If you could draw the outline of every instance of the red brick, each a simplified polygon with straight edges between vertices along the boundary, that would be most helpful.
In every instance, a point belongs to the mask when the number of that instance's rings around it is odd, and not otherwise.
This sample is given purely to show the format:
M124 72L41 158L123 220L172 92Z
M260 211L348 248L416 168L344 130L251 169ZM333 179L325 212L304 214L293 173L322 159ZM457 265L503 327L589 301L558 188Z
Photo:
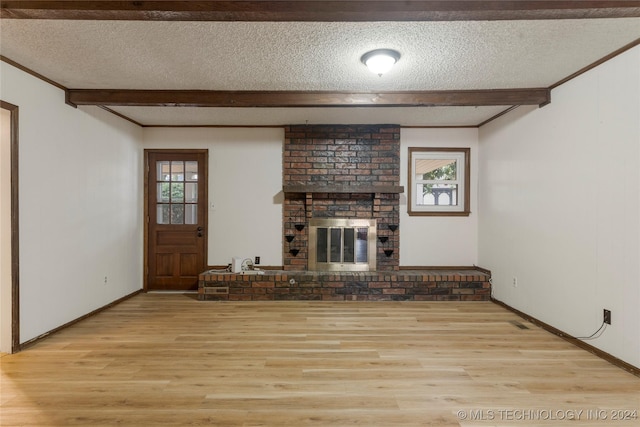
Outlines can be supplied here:
M405 294L405 289L403 288L387 288L382 290L383 294Z
M322 295L322 300L325 301L344 301L344 299L345 299L343 295Z
M307 162L297 162L291 164L291 167L298 169L302 168L307 169L312 167L312 164Z
M416 301L435 301L436 299L434 295L426 294L417 294L413 295L413 300Z
M369 288L375 289L382 288L389 288L391 287L391 283L387 282L381 282L378 281L374 282L369 282Z

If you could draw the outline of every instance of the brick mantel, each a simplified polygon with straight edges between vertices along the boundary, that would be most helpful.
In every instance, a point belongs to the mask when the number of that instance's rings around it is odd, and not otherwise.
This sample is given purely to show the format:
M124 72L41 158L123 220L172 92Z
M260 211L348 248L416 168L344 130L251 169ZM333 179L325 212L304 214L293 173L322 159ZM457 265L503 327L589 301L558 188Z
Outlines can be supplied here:
M378 193L397 193L399 194L404 192L404 186L387 186L347 185L329 185L293 184L291 185L283 186L283 193L351 193L355 194Z

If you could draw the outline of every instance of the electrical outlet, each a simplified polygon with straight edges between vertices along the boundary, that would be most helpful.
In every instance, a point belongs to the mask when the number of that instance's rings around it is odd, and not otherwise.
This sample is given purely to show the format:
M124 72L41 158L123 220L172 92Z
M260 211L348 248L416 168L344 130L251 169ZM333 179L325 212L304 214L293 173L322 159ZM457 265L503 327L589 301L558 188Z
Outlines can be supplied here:
M260 256L255 256L254 263L255 265L259 265L260 263Z
M518 281L517 277L513 277L512 282L513 288L518 287Z
M603 319L604 323L611 325L611 311L606 309L604 309L603 312Z
M106 276L104 276L104 284L106 285L108 282L108 277Z

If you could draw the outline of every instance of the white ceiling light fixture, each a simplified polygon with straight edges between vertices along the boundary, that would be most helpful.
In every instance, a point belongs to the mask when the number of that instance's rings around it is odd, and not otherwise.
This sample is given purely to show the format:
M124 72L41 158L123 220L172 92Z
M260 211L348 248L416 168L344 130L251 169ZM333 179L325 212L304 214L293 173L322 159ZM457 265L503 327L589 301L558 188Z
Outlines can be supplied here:
M367 66L370 71L381 76L390 70L400 58L400 53L391 49L375 49L377 50L370 51L364 54L361 58L361 62Z

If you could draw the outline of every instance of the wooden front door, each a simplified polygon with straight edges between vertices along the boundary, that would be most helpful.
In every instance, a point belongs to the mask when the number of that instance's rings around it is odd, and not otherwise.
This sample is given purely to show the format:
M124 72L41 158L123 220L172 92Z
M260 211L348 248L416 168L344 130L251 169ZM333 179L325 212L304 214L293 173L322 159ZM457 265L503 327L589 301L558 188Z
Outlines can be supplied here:
M147 199L146 204L147 222L146 290L195 290L198 286L198 275L206 269L207 225L207 150L145 150L147 170Z

